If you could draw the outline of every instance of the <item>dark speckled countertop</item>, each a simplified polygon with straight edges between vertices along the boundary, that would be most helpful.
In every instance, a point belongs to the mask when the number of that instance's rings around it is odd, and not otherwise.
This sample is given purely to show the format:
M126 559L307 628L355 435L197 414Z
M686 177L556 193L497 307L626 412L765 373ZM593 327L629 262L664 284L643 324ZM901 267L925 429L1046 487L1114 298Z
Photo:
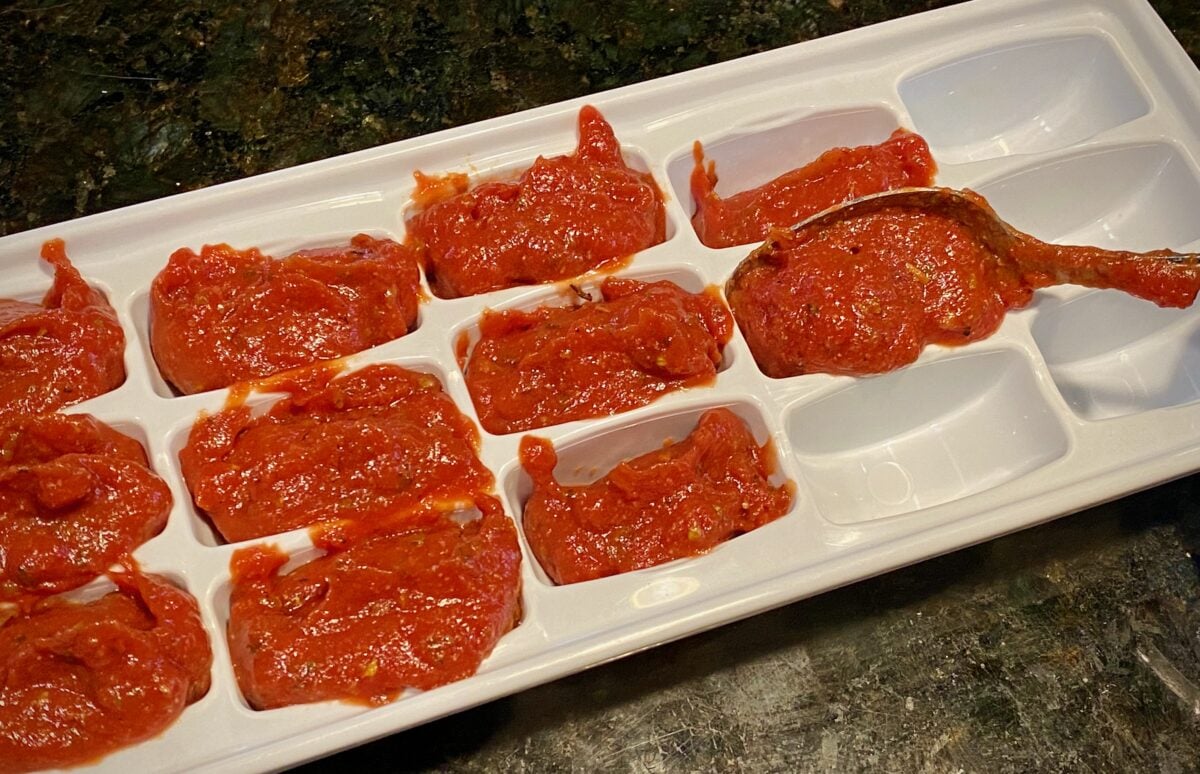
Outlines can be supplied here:
M1193 476L1120 501L625 659L348 752L313 765L401 770L832 771L1200 771L1200 477ZM151 3L90 0L9 0L0 11L0 233L9 233L692 68L943 5L936 0L780 0L776 2L614 2L598 13L592 4L567 2L402 2L274 0ZM1153 0L1194 60L1200 59L1200 5L1193 0Z

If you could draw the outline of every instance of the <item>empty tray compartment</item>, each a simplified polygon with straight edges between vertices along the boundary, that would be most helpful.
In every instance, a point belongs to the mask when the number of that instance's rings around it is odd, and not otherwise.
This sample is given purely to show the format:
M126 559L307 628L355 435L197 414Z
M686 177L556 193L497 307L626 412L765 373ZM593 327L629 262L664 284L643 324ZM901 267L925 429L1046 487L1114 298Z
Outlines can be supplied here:
M1200 238L1200 183L1194 170L1175 145L1158 142L1113 146L1080 152L1018 170L976 187L987 198L999 215L1016 227L1043 240L1140 251L1164 248L1178 249Z
M876 377L856 380L851 386L810 402L798 404L785 415L786 431L803 476L823 516L834 523L848 524L913 512L988 490L1042 467L1065 455L1070 445L1067 434L1040 391L1032 367L1024 355L1011 349L959 355Z
M1044 152L1064 148L1145 115L1151 105L1110 41L1101 35L1077 35L1009 44L953 60L903 79L898 89L919 133L927 137L936 159L946 163L964 163L1017 154Z
M1195 327L1196 309L1165 309L1117 291L1105 290L1068 298L1046 297L1036 303L1031 331L1061 394L1078 416L1090 420L1100 420L1189 403L1200 398L1200 328Z

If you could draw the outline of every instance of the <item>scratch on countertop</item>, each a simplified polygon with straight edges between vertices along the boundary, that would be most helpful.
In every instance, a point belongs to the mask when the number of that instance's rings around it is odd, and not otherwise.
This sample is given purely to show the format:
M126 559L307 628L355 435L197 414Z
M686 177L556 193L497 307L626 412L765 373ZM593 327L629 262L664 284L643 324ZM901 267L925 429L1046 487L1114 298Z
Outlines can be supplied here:
M1145 643L1134 649L1138 659L1150 669L1159 680L1189 708L1193 715L1200 718L1200 689L1166 658L1153 644Z

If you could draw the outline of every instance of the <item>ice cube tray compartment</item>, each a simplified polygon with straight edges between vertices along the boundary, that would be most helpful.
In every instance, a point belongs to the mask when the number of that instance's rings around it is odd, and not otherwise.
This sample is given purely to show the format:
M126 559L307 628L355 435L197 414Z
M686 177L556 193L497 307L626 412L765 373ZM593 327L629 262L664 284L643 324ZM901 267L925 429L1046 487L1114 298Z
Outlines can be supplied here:
M724 283L750 248L704 249L690 227L691 144L699 138L718 165L722 191L760 183L807 161L829 146L881 141L898 125L925 133L948 184L982 187L1005 217L1043 237L1133 248L1181 247L1197 238L1200 77L1143 0L978 0L920 16L280 172L0 239L1 296L40 299L53 277L36 259L42 240L61 236L83 277L107 291L127 333L127 380L117 390L70 408L144 435L153 467L171 486L175 501L166 529L135 552L144 569L178 578L196 596L214 643L213 688L160 737L105 758L92 769L243 771L281 767L395 731L648 647L1142 488L1200 467L1200 326L1193 311L1165 311L1115 293L1062 288L1041 291L1031 308L1011 314L993 338L964 349L929 347L910 369L867 380L815 375L776 380L763 378L736 329L714 386L673 393L625 414L533 431L554 441L566 462L597 467L675 435L708 406L732 405L775 445L779 471L797 484L792 512L701 557L573 586L551 586L522 542L525 616L472 678L370 710L331 702L256 713L241 701L224 644L230 557L237 548L268 542L301 553L311 544L303 530L235 545L221 544L192 509L176 457L197 412L220 409L226 390L172 398L147 349L149 284L175 248L224 241L278 255L312 241L364 231L402 238L415 170L488 176L574 149L577 108L590 101L611 121L629 162L652 172L667 198L668 239L615 270L620 276L678 278L690 290ZM475 416L454 351L457 334L473 329L483 308L519 308L560 298L561 286L520 287L452 301L435 298L427 288L416 332L347 358L349 369L378 361L433 368L462 412ZM520 529L519 438L481 433L480 457L497 477L496 494ZM987 91L947 93L991 70L1007 77ZM1115 374L1128 384L1131 397L1105 386Z
M990 202L999 215L1014 226L1047 241L1068 244L1089 244L1111 249L1141 251L1163 248L1181 249L1200 238L1200 176L1175 142L1159 142L1100 146L1055 157L1030 165L975 187Z
M1110 39L1101 34L1025 38L961 57L909 76L900 85L900 95L911 114L917 129L930 143L934 156L952 164L984 160L1002 156L1043 152L1069 147L1147 114L1151 102L1119 56Z
M1063 397L1078 415L1088 420L1100 420L1191 403L1200 398L1200 318L1194 310L1144 308L1146 304L1114 291L1096 291L1064 297L1046 296L1033 308L1032 334Z
M1012 349L974 350L913 366L892 373L860 380L819 398L802 402L789 410L784 421L794 453L823 516L835 523L848 524L917 511L994 488L1063 457L1070 447L1069 437L1040 390L1027 357Z

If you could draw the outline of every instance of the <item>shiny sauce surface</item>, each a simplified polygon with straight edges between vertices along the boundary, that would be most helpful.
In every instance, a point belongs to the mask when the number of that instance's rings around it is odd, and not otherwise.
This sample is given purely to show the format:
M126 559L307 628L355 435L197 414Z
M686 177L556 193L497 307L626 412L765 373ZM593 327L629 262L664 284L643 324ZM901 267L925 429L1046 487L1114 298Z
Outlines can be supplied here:
M295 376L282 376L265 382L265 388L286 395L257 418L249 406L237 403L195 422L180 456L185 481L197 507L208 516L226 541L240 541L343 518L370 521L429 500L455 501L491 487L494 478L477 457L478 434L472 422L461 413L433 375L378 363L338 377L332 368L303 369Z
M958 345L986 339L998 329L1007 311L1028 305L1036 288L1062 283L1121 290L1165 306L1188 306L1200 289L1200 271L1194 263L1175 264L1161 259L1165 252L1139 254L1048 244L1014 231L1012 248L1001 255L959 219L919 208L889 207L815 228L777 232L737 268L725 290L730 306L760 369L770 377L785 377L817 372L846 375L865 375L889 372L913 362L928 344ZM987 201L969 192L984 207Z
M210 645L195 599L161 578L131 570L111 575L118 589L85 605L56 598L41 600L0 623L0 772L17 772L88 764L115 750L152 738L172 724L188 704L196 701L209 690L212 656Z
M141 444L88 415L41 414L0 422L0 599L59 592L84 585L165 527L173 499L166 484L149 467Z

